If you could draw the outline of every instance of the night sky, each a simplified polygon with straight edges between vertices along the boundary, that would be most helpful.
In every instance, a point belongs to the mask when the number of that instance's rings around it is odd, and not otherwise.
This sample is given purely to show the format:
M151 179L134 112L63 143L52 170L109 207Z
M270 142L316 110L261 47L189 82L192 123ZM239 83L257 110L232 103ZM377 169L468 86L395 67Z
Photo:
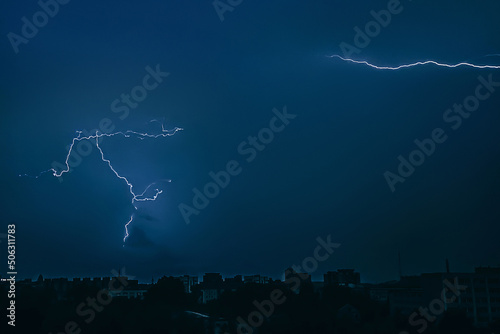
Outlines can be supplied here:
M281 279L285 269L313 255L317 236L342 244L312 275L317 280L328 270L355 268L366 283L398 278L398 250L401 254L403 274L443 271L448 257L452 271L471 271L476 265L500 265L499 229L500 207L500 86L455 131L443 118L445 111L474 93L481 76L500 83L500 70L461 67L452 69L428 65L396 71L383 71L327 57L341 54L340 43L354 44L355 25L363 29L373 18L369 11L387 9L388 1L243 1L220 18L211 1L71 1L59 7L59 11L15 52L7 34L21 34L23 16L31 20L40 7L36 1L4 1L0 4L2 31L0 93L2 161L1 170L3 216L0 233L6 233L8 223L16 223L19 277L76 277L110 276L111 270L125 267L127 273L145 281L165 275L196 274L219 272L226 276L258 273ZM478 1L401 0L401 9L369 44L350 57L380 65L394 66L425 60L453 63L500 64L500 57L486 56L500 53L500 2L492 0ZM166 128L184 128L172 137L142 140L119 137L103 140L101 147L116 169L133 183L139 192L155 180L170 179L155 202L140 203L124 245L124 225L134 211L126 184L112 173L95 148L71 173L64 174L62 183L48 172L37 179L17 176L24 173L34 175L50 168L53 161L63 162L76 130L93 130L107 117L118 131L159 131L160 125L149 120L163 120ZM230 160L238 161L241 172L186 225L178 206L182 203L193 207L193 187L201 190L211 179L208 173L224 170ZM417 147L414 141L428 139L435 128L442 128L448 138L402 183L397 183L393 193L384 176L386 170L397 174L399 154L407 158ZM297 115L249 162L238 150L239 144L258 134L286 106L287 113ZM148 66L170 74L124 117L110 105L142 83Z

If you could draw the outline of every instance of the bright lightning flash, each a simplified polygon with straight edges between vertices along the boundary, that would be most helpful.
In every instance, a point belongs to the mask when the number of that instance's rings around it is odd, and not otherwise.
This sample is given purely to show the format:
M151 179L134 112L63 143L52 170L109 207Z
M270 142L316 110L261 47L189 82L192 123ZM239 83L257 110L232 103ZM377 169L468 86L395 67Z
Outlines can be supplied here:
M106 133L100 133L96 131L95 135L82 136L82 131L77 131L77 136L73 138L72 142L69 148L65 161L66 168L58 172L56 169L52 168L42 172L38 175L33 177L38 178L45 173L52 172L52 176L59 177L70 171L69 159L74 147L77 142L84 140L95 140L95 144L101 155L101 160L107 164L116 177L124 181L127 185L132 196L131 202L135 210L139 210L138 209L134 202L155 201L157 198L163 191L157 188L154 189L155 191L154 195L149 197L145 195L148 190L156 184L160 182L170 182L170 180L161 180L153 182L146 187L142 193L136 193L132 184L128 179L117 172L113 166L110 160L105 158L103 150L99 145L99 138L106 137L122 136L126 138L132 137L132 136L141 140L148 138L156 139L157 138L171 136L184 129L176 127L170 130L165 129L161 122L161 132L157 134L144 133L128 130L124 132ZM125 235L123 240L124 244L129 236L128 226L133 222L134 214L132 214L129 221L125 225ZM156 119L149 122L158 122ZM30 175L23 174L19 177Z
M462 67L460 66L482 69L500 69L500 65L478 65L470 63L464 62L459 63L455 64L447 64L429 60L428 61L424 61L392 67L386 66L378 66L370 63L366 61L361 61L343 57L338 55L331 55L330 58L337 58L342 60L348 62L365 65L379 70L398 70L411 67L431 64L442 67L453 68Z

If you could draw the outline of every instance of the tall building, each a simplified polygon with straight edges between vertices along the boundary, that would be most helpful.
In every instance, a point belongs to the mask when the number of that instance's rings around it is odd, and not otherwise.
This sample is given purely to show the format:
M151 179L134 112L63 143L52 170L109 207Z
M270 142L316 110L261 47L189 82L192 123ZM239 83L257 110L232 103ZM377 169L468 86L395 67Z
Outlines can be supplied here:
M330 271L324 274L324 286L354 286L360 284L360 273L354 271L354 269L340 269L335 272Z
M203 283L207 283L211 284L216 283L214 284L222 283L223 281L222 275L219 273L205 273L203 277Z
M236 275L235 277L231 278L225 278L224 283L224 290L227 291L235 291L243 285L243 280L241 275Z
M485 326L500 319L500 268L482 267L475 268L475 272L467 273L451 273L447 264L447 271L442 273L426 273L418 276L402 277L400 281L367 286L371 299L390 304L391 314L399 313L406 316L410 316L416 312L419 318L423 316L421 310L426 309L432 317L440 318L448 310L464 311L477 327Z
M477 267L473 273L450 273L422 274L422 286L424 294L424 303L429 302L437 298L442 300L446 310L456 309L465 311L468 317L472 319L475 325L480 326L485 326L494 321L500 319L500 268L482 267ZM447 298L441 299L441 293L445 288L447 292ZM458 290L456 294L454 290Z
M265 276L257 275L251 275L249 276L244 276L244 283L250 283L265 284L269 283L269 277Z
M223 289L223 281L221 273L206 273L203 277L203 281L200 285L200 289L202 293L202 303L205 304L213 300L218 299Z
M184 276L174 277L179 280L183 283L184 287L184 291L187 293L191 293L192 291L192 287L198 284L198 277L196 276L182 275Z

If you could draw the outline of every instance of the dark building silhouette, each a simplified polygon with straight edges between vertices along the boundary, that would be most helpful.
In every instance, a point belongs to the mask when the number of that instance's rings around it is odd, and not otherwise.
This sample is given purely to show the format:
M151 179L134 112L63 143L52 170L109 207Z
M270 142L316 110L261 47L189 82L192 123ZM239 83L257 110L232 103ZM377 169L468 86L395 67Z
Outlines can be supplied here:
M206 273L203 277L203 281L200 285L200 289L202 294L201 299L201 303L205 304L211 301L219 298L223 290L223 281L221 273Z
M184 287L184 291L187 293L192 293L192 288L198 284L198 278L197 276L183 275L184 276L174 277L179 280L183 283Z
M486 326L500 319L500 268L484 267L477 267L473 273L454 273L449 271L449 264L446 272L440 273L425 273L418 276L404 276L398 281L372 285L367 284L362 286L368 291L371 298L376 301L389 304L391 314L401 314L405 316L411 316L415 311L419 317L422 309L429 309L432 317L440 318L446 311L464 312L473 322L478 327Z
M340 269L335 272L330 271L324 274L324 282L325 286L354 286L360 284L360 273L355 272L354 269Z

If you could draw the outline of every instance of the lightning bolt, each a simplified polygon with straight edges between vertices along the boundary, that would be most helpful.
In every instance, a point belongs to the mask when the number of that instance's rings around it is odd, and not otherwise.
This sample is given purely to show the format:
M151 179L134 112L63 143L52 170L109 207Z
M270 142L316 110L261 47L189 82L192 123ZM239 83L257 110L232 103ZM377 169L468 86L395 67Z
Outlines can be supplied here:
M161 132L157 134L144 133L130 130L124 132L106 133L100 133L96 131L95 135L82 136L82 131L76 131L77 135L73 139L68 151L65 161L66 168L58 172L55 168L48 169L35 176L31 176L26 174L20 174L19 177L27 176L28 177L38 178L48 172L52 172L52 175L56 177L60 177L65 173L70 172L69 158L76 143L83 140L95 140L95 144L100 153L101 159L104 163L105 162L118 179L123 180L127 185L132 198L131 199L131 203L136 211L139 210L135 204L137 202L155 201L157 197L164 191L157 188L154 189L155 191L154 195L148 197L146 194L152 187L160 182L171 182L171 180L167 180L165 179L156 181L150 184L140 193L135 193L133 184L125 177L119 174L113 166L110 160L106 158L102 149L99 143L99 139L103 137L107 137L122 136L126 138L134 137L142 140L148 138L154 138L152 139L171 136L184 129L177 127L170 130L165 129L163 124L157 120L151 120L150 122L157 122L161 124ZM128 228L134 219L135 215L132 214L129 221L124 225L125 235L123 240L124 244L129 236L129 232Z
M500 69L500 65L479 65L466 62L463 62L455 64L451 64L441 63L434 61L430 60L426 61L421 61L414 63L406 64L398 66L393 67L387 66L380 66L372 64L366 61L361 61L343 57L338 55L332 55L326 57L342 59L342 61L349 62L357 64L361 64L380 70L398 70L418 66L426 65L430 64L442 67L452 68L463 67L469 67L481 69ZM496 56L494 55L487 55L490 56Z
M126 223L124 227L125 227L125 235L123 239L124 244L129 235L128 228L129 224L133 221L134 215L131 215L131 216L130 220ZM137 208L136 209L137 211Z

